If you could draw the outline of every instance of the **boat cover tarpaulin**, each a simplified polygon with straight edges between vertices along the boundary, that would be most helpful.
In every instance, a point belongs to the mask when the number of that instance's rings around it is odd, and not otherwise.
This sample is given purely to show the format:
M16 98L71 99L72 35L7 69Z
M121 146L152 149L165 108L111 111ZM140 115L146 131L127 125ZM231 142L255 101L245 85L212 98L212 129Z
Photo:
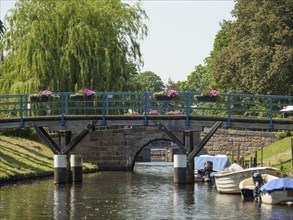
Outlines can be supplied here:
M274 179L272 180L260 187L260 190L263 191L269 192L276 191L289 190L293 190L293 178L277 178L279 179Z
M224 170L230 166L229 158L225 155L209 156L211 155L202 155L194 158L194 168L195 170L199 170L204 169L204 166L207 161L211 161L213 164L213 170L216 171L220 171Z

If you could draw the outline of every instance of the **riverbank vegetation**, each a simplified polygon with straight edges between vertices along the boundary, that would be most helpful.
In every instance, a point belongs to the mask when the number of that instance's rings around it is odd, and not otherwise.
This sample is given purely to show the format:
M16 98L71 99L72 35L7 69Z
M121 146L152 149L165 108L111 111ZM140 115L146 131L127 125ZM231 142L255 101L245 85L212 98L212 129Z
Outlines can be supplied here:
M54 170L54 160L52 151L44 145L38 142L18 137L0 135L0 184L10 181L46 176L53 176ZM83 172L94 172L98 170L97 166L87 163L83 163Z
M270 166L278 168L284 171L288 176L292 176L292 164L291 159L292 161L291 154L291 138L293 138L293 137L286 137L269 145L264 148L263 149L263 165L266 166ZM257 150L257 164L261 164L261 150ZM252 155L247 155L245 159L248 160L250 156L254 157L255 153L250 154Z

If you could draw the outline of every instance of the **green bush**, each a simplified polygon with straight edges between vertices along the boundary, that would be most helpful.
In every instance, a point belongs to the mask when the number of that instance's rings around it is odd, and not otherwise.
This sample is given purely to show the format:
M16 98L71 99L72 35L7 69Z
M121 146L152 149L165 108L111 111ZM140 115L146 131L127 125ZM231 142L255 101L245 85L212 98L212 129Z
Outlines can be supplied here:
M3 129L1 132L2 135L9 136L24 138L35 140L39 139L38 138L37 134L35 130L31 128L18 128L14 129Z
M280 131L282 132L278 132L276 135L276 136L278 139L282 139L288 136L291 136L292 134L292 132L288 131Z

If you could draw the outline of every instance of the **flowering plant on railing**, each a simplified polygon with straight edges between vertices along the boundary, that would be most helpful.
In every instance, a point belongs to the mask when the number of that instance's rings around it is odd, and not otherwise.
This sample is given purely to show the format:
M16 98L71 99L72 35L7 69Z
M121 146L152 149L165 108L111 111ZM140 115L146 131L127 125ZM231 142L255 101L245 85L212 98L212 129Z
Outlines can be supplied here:
M213 97L221 95L220 94L217 90L213 89L205 88L201 90L201 95L204 96L208 96Z
M182 115L182 112L178 110L174 110L176 111L170 111L165 114L169 115L173 115L178 116Z
M172 89L165 89L167 90L163 90L159 92L155 92L153 93L153 97L158 100L169 100L174 98L180 93L176 90Z
M33 102L44 102L49 101L49 96L52 99L60 99L60 96L56 95L53 95L52 91L48 90L42 90L37 93L29 95L30 100Z
M197 100L200 102L215 102L219 100L219 97L217 97L221 94L216 90L215 89L203 88L205 89L201 89L201 96L196 96Z
M77 93L70 95L70 98L76 99L81 98L88 99L92 99L93 97L96 93L95 91L87 88L82 88L78 90Z
M136 116L140 115L140 113L135 111L131 109L128 109L127 113L125 114L127 115L131 115Z
M151 110L150 110L149 114L152 115L158 115L159 113L157 110L153 109Z

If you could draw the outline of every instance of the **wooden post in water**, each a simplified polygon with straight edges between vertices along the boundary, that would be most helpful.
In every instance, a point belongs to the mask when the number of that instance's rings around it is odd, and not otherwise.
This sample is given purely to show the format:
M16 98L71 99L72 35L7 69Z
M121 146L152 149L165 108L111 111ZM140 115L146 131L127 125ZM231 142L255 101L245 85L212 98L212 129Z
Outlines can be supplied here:
M261 160L260 158L261 167L263 167L263 146L261 146Z
M237 149L237 163L240 163L240 147L238 144ZM244 159L244 154L243 157Z
M257 167L257 149L255 152L254 165L254 167Z
M235 161L235 159L234 152L235 154L234 150L233 145L231 149L232 159L232 163L236 162Z
M291 162L292 172L292 176L293 174L293 138L291 138Z

